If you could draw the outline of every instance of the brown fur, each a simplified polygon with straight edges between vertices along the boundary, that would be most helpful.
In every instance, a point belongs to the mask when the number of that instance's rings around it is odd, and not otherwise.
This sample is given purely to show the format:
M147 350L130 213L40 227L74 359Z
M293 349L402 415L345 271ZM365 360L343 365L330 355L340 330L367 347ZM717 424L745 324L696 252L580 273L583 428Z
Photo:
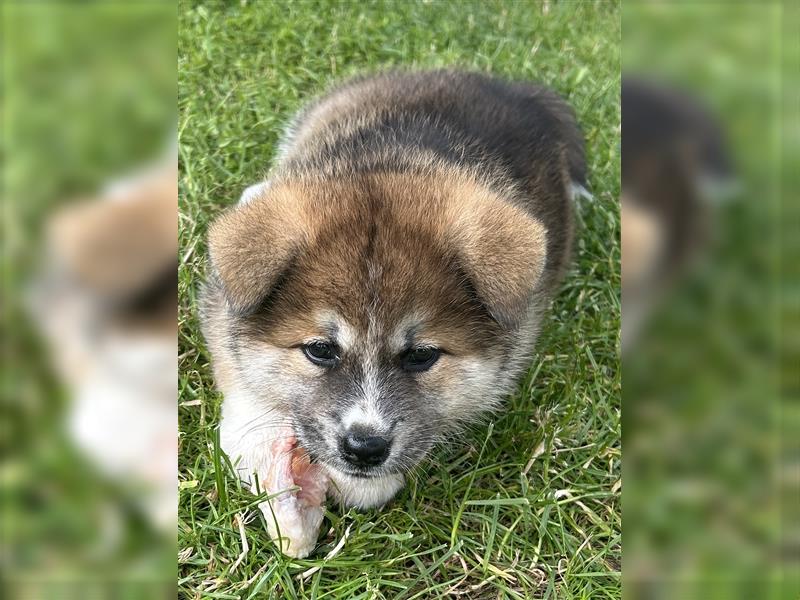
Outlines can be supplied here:
M174 169L165 169L164 173L141 181L124 192L119 199L99 203L96 199L73 203L54 216L48 227L48 240L62 264L82 284L102 296L120 298L137 293L170 270L174 275L177 250L177 190Z
M567 200L571 182L585 185L585 168L582 137L570 107L549 89L527 83L506 83L477 74L443 70L417 74L394 72L353 80L309 107L297 117L289 132L274 179L309 171L315 174L350 173L378 168L410 170L439 174L443 166L445 173L466 173L497 191L509 202L517 204L544 225L548 233L546 276L548 288L558 284L567 266L573 237L572 206ZM437 138L410 151L393 143L391 135L378 135L376 141L363 137L364 130L386 129L398 113L427 111L419 120L420 127L441 125L443 140ZM330 152L350 136L364 147L353 152ZM463 136L458 129L466 124L476 131ZM520 109L534 117L528 122L520 119ZM440 151L442 144L455 153L451 158ZM484 137L480 144L475 135Z
M209 232L210 278L203 292L203 328L213 355L217 382L227 396L221 441L227 453L241 455L245 470L260 463L262 442L247 433L277 424L290 424L302 446L328 467L344 504L379 505L398 489L398 473L415 465L448 430L494 406L509 391L529 359L541 318L567 265L572 237L571 185L585 183L581 138L569 108L549 90L528 84L508 83L475 74L444 71L425 73L390 73L348 83L309 107L291 126L268 184L217 219ZM353 485L336 443L352 424L347 416L355 410L392 441L392 453L386 463ZM441 350L439 361L423 372L408 371L402 363L406 351L429 344ZM328 369L312 363L301 350L313 340L329 340L337 346L336 366Z
M365 303L377 298L391 298L394 322L413 310L435 313L445 329L453 322L451 337L463 328L465 315L482 312L462 280L466 278L488 310L500 323L514 325L524 314L544 265L545 231L540 224L487 189L455 172L438 177L395 174L365 175L357 182L295 182L272 188L266 198L227 213L213 225L209 238L211 259L223 285L229 305L240 314L252 313L262 305L278 280L286 278L285 286L270 301L272 305L267 313L271 327L260 326L274 346L296 346L310 333L301 316L332 307L352 323L366 327ZM388 233L377 237L364 217L374 218L377 211ZM381 265L380 282L369 282L369 274L364 272L371 260ZM405 190L413 190L418 202L404 202Z

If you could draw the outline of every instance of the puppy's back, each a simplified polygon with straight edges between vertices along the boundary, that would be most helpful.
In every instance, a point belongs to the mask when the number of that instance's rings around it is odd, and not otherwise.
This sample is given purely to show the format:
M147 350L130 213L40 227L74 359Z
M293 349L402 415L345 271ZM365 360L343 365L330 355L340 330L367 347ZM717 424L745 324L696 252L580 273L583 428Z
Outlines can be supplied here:
M572 213L570 199L575 187L585 188L586 172L582 136L570 107L552 91L530 83L510 82L476 73L444 70L421 72L392 72L351 80L307 108L294 120L282 145L278 172L293 178L296 174L321 172L335 177L370 171L467 170L478 173L489 186L522 192L507 194L509 201L519 205L544 224L548 231L547 274L554 284L565 268L572 239Z

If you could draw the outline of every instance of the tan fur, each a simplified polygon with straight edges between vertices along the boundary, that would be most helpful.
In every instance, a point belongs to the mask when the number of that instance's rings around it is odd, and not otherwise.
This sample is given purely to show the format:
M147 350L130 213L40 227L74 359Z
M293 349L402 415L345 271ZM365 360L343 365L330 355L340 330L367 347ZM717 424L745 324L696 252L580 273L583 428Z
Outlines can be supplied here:
M178 251L177 230L177 187L175 182L176 170L168 169L162 174L142 181L111 200L99 203L94 199L73 203L54 216L48 227L48 240L64 267L84 285L101 295L119 297L134 292L159 276L164 269L172 266Z
M530 297L545 263L546 233L542 225L468 176L453 171L436 177L401 174L364 175L357 183L308 181L273 186L259 199L222 216L212 227L209 239L211 259L221 279L231 308L238 312L251 310L264 300L291 260L305 248L312 248L341 224L358 222L359 212L365 210L364 190L385 200L386 220L394 222L398 228L423 229L437 249L452 249L460 258L480 298L502 322L514 323L524 316ZM453 340L454 349L468 343L451 324L462 319L457 310L458 290L442 287L447 277L431 270L427 280L420 280L420 274L400 247L384 268L394 266L397 276L384 279L390 287L381 291L386 297L399 299L409 295L414 281L429 284L427 296L414 289L414 296L426 298L432 312L442 312L441 307L451 307L451 313L439 318L438 329ZM329 300L325 293L315 294L313 277L301 291L304 296L282 304L286 314L276 316L266 336L276 346L289 347L320 333L313 329L310 313L325 309ZM354 264L341 254L338 260L327 260L323 271L315 264L316 276L336 282L342 297L357 298L360 280L352 275ZM423 202L407 203L402 200L410 190ZM427 264L436 265L437 257L430 256ZM345 314L360 308L344 306ZM421 256L431 249L417 248ZM308 310L296 311L298 305L306 306ZM326 251L336 256L336 247ZM353 322L364 320L353 314ZM396 249L386 248L388 255Z
M571 189L586 185L581 136L570 109L551 92L533 84L500 82L474 73L444 72L382 75L345 84L301 113L288 130L269 180L247 189L241 202L217 219L209 231L210 271L202 296L203 329L211 351L217 384L225 394L220 444L246 480L271 460L265 450L280 427L289 428L332 478L331 495L346 506L381 506L402 486L403 474L421 461L433 445L452 436L459 427L500 404L529 362L542 317L568 264L572 237ZM341 448L354 429L390 440L390 451L381 461L366 468ZM336 349L333 364L322 365L308 354L309 346L321 343ZM410 354L435 349L435 361L418 370L406 362Z

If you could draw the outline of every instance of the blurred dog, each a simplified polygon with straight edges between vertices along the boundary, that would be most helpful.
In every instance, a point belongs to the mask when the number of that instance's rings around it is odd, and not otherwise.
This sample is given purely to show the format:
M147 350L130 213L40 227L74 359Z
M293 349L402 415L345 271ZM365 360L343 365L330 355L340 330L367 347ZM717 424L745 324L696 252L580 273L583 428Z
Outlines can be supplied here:
M675 89L634 77L626 77L622 84L622 190L621 209L622 231L622 344L625 351L635 342L646 319L676 279L685 271L709 238L714 205L734 195L738 186L721 127L697 100Z
M177 354L177 167L174 156L130 179L117 181L98 198L69 203L51 218L47 226L45 270L30 292L31 309L48 345L53 361L71 396L66 423L71 439L104 474L132 490L133 497L155 526L174 536L177 524L177 415L176 394Z
M203 292L203 322L218 385L224 393L221 445L246 480L254 473L268 491L275 492L274 462L284 460L283 482L291 465L284 455L300 445L319 468L312 476L331 479L331 495L344 506L370 507L384 504L401 488L406 473L424 458L431 448L485 411L497 408L530 361L542 317L568 264L573 233L571 196L586 190L583 140L571 110L554 92L530 83L512 83L474 73L439 71L383 74L351 81L304 109L290 125L269 180L247 189L238 205L221 216L209 230L210 276ZM319 492L291 510L317 510L316 517L300 524L303 540L290 539L289 553L302 556L312 549L321 517ZM302 515L281 513L275 504L264 503L262 509L284 531ZM309 477L293 472L295 484L310 485Z

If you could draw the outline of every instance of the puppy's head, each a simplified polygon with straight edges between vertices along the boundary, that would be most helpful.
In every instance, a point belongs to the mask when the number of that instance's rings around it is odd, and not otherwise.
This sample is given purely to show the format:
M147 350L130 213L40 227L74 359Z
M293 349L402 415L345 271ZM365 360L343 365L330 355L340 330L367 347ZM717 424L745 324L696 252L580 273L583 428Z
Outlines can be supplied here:
M227 310L228 345L241 381L250 393L264 400L264 421L276 414L288 415L303 447L334 471L358 477L382 476L410 469L457 424L471 419L494 404L506 392L524 352L518 342L530 322L530 310L545 263L545 231L539 222L474 181L457 178L385 174L361 176L350 180L276 183L252 200L223 215L212 227L209 238L212 268Z

